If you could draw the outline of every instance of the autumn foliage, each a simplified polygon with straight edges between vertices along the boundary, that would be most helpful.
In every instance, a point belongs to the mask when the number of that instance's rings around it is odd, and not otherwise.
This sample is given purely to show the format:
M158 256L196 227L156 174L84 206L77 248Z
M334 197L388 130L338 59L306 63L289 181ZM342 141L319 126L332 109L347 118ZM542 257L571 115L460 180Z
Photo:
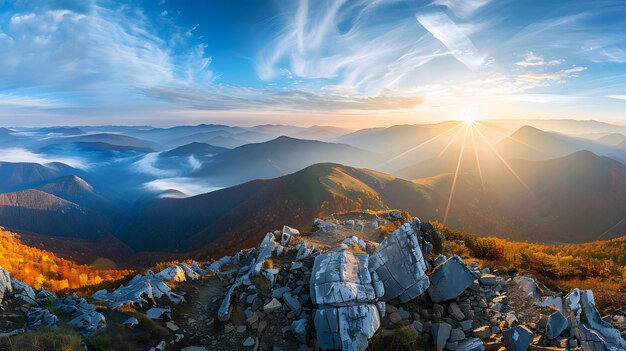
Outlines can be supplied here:
M434 223L449 241L448 246L457 254L467 257L471 257L492 262L488 264L520 272L524 271L533 273L544 282L559 290L568 291L575 287L593 289L596 296L596 302L600 305L623 308L626 300L626 236L610 240L579 244L559 245L547 245L496 238L485 238L444 227L438 223Z
M97 285L110 281L117 281L131 272L121 270L95 270L86 265L80 265L68 260L61 258L50 252L27 246L20 241L19 235L12 233L0 228L0 266L8 270L12 277L21 280L38 289L43 287L49 290L58 292L70 289L77 289Z

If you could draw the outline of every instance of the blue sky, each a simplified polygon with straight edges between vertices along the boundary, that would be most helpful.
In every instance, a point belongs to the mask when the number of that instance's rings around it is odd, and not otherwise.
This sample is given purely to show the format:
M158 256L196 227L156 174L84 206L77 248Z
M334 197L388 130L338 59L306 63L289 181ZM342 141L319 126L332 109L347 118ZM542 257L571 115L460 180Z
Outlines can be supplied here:
M0 125L142 124L167 125L212 122L239 124L285 123L302 125L329 124L354 127L435 121L471 116L477 118L561 118L594 119L626 124L626 3L622 1L513 1L509 0L361 1L260 1L251 0L205 1L125 1L0 0Z

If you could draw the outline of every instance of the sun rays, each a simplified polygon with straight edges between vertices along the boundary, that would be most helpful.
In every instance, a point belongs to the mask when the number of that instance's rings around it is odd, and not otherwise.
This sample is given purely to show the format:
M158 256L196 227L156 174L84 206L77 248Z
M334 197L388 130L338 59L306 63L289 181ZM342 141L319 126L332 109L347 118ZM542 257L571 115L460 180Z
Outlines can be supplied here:
M531 189L522 178L505 159L496 148L481 129L484 129L508 138L509 136L500 131L490 127L484 123L476 120L471 116L464 116L461 121L448 128L442 132L393 158L386 162L387 163L406 155L426 145L431 143L445 135L456 131L442 148L437 157L443 156L460 138L461 134L463 134L459 152L455 167L447 203L443 217L443 224L445 225L452 209L456 189L463 171L463 160L468 148L473 149L473 156L480 181L481 187L485 190L485 183L483 165L481 165L479 151L484 150L493 154L497 159L513 177L534 198L535 196ZM481 149L478 146L486 146Z

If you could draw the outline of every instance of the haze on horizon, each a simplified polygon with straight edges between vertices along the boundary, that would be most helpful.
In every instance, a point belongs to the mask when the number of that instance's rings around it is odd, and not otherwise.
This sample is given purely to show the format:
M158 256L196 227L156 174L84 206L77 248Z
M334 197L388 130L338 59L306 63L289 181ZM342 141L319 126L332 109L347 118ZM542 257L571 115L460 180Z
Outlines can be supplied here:
M356 128L407 123L436 122L452 119L593 119L625 125L626 93L626 3L618 1L539 1L447 0L423 1L228 1L222 2L176 1L0 1L0 126L23 126L120 124L157 126L206 123L250 125L273 123L300 125L333 125Z

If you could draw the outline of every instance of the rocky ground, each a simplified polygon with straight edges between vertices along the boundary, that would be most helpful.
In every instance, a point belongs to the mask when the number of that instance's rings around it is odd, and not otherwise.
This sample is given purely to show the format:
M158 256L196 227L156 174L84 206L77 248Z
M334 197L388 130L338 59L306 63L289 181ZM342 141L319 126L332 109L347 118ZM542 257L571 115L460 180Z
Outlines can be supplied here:
M512 276L448 254L445 238L430 224L411 219L397 210L381 213L352 213L314 220L315 232L303 233L288 227L267 235L259 246L213 262L174 265L160 272L137 276L114 291L100 291L85 300L74 296L59 298L46 290L35 291L0 268L0 334L9 340L34 333L41 327L58 328L68 325L80 332L87 350L302 350L325 349L365 350L442 350L459 351L482 350L625 350L626 317L622 312L602 319L593 303L593 292L575 290L565 296L554 294L530 276Z

